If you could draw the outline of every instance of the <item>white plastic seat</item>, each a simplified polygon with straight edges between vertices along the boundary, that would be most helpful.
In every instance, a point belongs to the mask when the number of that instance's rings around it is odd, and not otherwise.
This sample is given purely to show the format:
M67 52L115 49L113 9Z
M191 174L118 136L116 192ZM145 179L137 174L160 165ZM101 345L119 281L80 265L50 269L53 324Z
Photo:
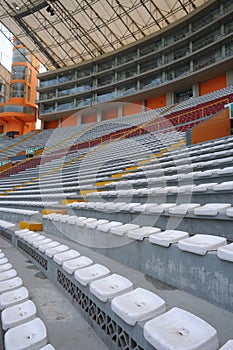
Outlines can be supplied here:
M1 281L0 284L0 293L2 293L10 290L15 289L22 286L23 282L21 278L17 276L18 277L15 277L5 281Z
M86 227L89 228L94 229L99 225L105 224L110 222L107 220L99 219L101 220L98 220L86 223Z
M81 284L85 286L89 285L87 284L93 281L107 276L110 274L110 270L104 266L99 264L94 264L94 265L77 270L74 273L74 278Z
M156 205L156 203L147 203L145 204L139 205L134 207L133 210L135 212L148 212L150 208Z
M40 234L36 233L32 233L30 234L26 235L28 234L26 234L22 237L24 241L28 242L30 238L31 239L36 238L40 236Z
M208 190L213 189L213 187L218 183L207 183L205 184L206 183L197 185L193 188L193 192L198 193L202 193L207 191Z
M2 281L7 280L16 276L17 276L17 271L15 269L11 269L6 271L0 272L0 281Z
M193 236L179 241L178 244L178 248L184 251L186 251L200 255L204 255L209 251L217 250L219 247L224 246L228 243L227 242L225 238L217 236L202 234L197 234Z
M159 315L164 312L166 309L164 300L155 294L145 289L141 288L137 288L129 292L116 297L111 301L111 307L114 312L129 325L134 326L138 322L147 320L151 318Z
M64 270L70 274L71 274L75 271L81 268L83 268L89 266L93 264L93 261L89 258L85 256L81 256L77 258L67 261L64 262L62 266Z
M8 270L12 268L12 264L8 263L4 263L6 264L0 265L0 273Z
M48 249L45 250L45 254L49 257L51 258L56 254L68 251L69 249L70 248L66 245L61 244L55 247L52 247Z
M121 222L116 221L112 221L110 222L105 224L99 225L97 227L98 230L104 232L108 232L111 228L116 227L118 227L124 224Z
M13 327L18 326L18 325L31 320L36 317L36 307L34 303L30 300L28 300L13 306L7 308L3 310L1 315L2 323L2 327L5 331L6 330Z
M15 233L16 236L19 236L19 234L24 233L29 231L29 229L23 229L21 230L16 230Z
M0 258L0 265L4 265L4 264L8 263L8 258L4 257Z
M116 274L113 274L109 276L95 281L94 281L90 283L90 290L92 294L93 294L99 299L104 302L107 302L108 299L111 298L115 297L125 292L132 290L133 286L132 282L126 278L120 275Z
M216 330L206 322L193 314L179 308L175 307L165 313L145 323L143 331L145 339L157 350L175 350L179 349L192 350L218 350L219 343Z
M45 326L42 320L37 317L37 318L18 326L12 328L7 331L4 337L5 350L35 350L46 345L47 341L47 331Z
M174 207L177 205L174 203L165 203L157 205L156 205L149 208L149 213L161 214L163 213L170 208Z
M47 345L37 350L55 350L55 349L51 344L47 344Z
M33 247L38 248L40 248L38 247L44 244L46 244L52 242L52 239L48 238L46 238L40 241L35 241L32 243Z
M226 181L228 182L223 182L215 185L213 188L214 191L232 191L233 189L233 181Z
M112 234L122 236L125 234L127 234L129 230L138 228L141 226L134 224L123 224L123 225L111 228L110 231Z
M33 242L41 241L45 239L45 236L43 235L39 235L41 234L37 235L39 236L29 237L27 242L30 244L33 244Z
M176 230L167 230L165 231L157 234L153 234L149 236L149 242L166 247L168 247L172 244L177 243L179 240L184 239L189 237L189 233L187 232Z
M231 207L231 204L227 203L209 203L194 209L194 214L200 216L206 216L204 215L211 216L215 216L219 213L227 211L225 210Z
M57 264L61 265L66 261L70 261L68 260L74 259L80 256L80 253L78 251L70 249L70 250L65 251L60 253L56 253L53 257L53 259Z
M76 220L76 225L82 227L84 226L88 223L92 222L96 222L98 220L94 218L84 218L82 219L80 218Z
M181 215L185 215L188 212L192 211L196 208L200 206L200 204L194 203L187 203L183 204L177 205L168 209L169 214Z
M148 237L152 234L155 234L161 232L161 229L156 227L144 226L139 228L133 229L128 231L127 236L129 238L142 241L143 239Z
M221 348L218 349L221 350L233 350L233 339L228 340Z
M218 248L217 251L217 255L221 260L230 261L228 262L233 262L233 243L229 243L231 244L228 244L224 246Z
M55 241L51 241L51 242L44 244L39 245L39 247L38 247L40 251L44 253L47 249L53 248L59 246L60 244L59 242Z
M29 293L27 288L23 287L21 287L14 290L2 293L0 296L0 308L1 310L19 303L20 302L26 301L29 297Z
M0 259L4 258L5 256L6 255L2 252L0 252Z

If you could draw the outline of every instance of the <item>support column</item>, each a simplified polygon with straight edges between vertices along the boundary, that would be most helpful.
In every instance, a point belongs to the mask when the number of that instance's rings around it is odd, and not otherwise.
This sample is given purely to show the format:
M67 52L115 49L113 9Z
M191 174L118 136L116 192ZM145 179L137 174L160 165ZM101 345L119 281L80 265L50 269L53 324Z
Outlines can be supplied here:
M101 122L102 120L102 111L98 110L97 113L97 122Z
M228 86L233 85L233 70L226 72L226 85Z
M170 91L166 93L166 105L168 106L174 104L174 91Z
M198 97L200 95L199 90L199 83L196 83L192 85L193 97Z

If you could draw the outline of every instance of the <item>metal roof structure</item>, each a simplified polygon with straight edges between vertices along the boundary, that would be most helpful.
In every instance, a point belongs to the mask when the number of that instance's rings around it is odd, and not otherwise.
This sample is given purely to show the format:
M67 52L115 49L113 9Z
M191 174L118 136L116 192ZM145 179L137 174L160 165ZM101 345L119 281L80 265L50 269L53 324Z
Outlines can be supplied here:
M0 22L22 42L39 60L48 70L67 66L89 60L123 47L148 36L174 22L208 1L209 0L45 0L0 0Z

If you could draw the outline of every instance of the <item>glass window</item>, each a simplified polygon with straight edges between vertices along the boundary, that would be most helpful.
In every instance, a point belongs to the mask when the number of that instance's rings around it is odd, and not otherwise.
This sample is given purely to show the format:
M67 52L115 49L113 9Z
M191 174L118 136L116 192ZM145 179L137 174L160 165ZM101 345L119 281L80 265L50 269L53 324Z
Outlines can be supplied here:
M143 79L140 82L140 87L141 89L145 89L157 86L161 84L162 83L162 79L161 75L156 75L156 76Z
M117 96L116 95L115 91L108 91L110 92L106 92L98 93L97 98L97 102L102 102L113 99Z
M32 108L24 106L14 105L3 105L5 106L0 106L0 113L9 112L25 113L34 115L35 114L35 110Z
M27 62L27 58L28 52L26 48L20 48L18 49L14 49L13 52L13 57L12 61L13 63L16 62Z
M123 53L118 55L117 60L118 65L128 62L135 59L138 55L137 54L137 49L132 49L134 50L127 51Z
M43 88L41 87L46 87L51 86L57 84L57 78L50 78L52 79L40 80L40 87Z
M28 82L31 83L32 70L30 69L28 69Z
M18 65L20 66L12 66L11 80L18 80L16 79L26 80L27 67L23 65Z
M69 72L65 72L58 75L58 82L61 83L68 82L75 79L75 71L67 71Z
M58 90L58 95L59 97L64 96L71 95L76 93L76 88L74 87L72 88L66 89L62 89Z
M126 79L133 76L137 74L137 65L135 64L133 64L128 68L117 72L117 79L120 80Z
M55 97L56 97L56 91L52 90L54 91L45 92L41 93L39 93L39 99L42 100L51 99Z
M10 85L10 98L15 97L25 98L26 84L22 83L14 83Z
M27 97L28 100L30 100L31 93L31 89L30 86L28 86Z
M146 44L140 48L140 55L142 56L148 54L152 52L156 52L160 47L161 49L162 43L161 45L161 40L156 40L158 41L154 41Z
M59 103L57 107L58 112L59 111L63 110L67 110L75 107L74 100L71 101L63 103Z
M41 114L50 113L55 112L55 103L53 102L47 102L49 103L45 103L41 104L39 110Z

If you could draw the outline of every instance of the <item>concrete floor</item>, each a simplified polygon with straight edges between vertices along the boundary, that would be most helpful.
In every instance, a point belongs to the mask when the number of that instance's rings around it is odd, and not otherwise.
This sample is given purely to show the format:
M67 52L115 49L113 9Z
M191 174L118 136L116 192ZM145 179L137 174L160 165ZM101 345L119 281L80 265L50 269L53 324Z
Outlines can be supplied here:
M41 272L20 252L4 239L0 237L0 247L23 281L24 286L28 288L30 295L30 299L36 304L38 316L42 319L45 324L47 329L49 342L54 346L56 350L107 350L107 347L95 333L84 319L79 314L75 308L57 288L54 284L47 279L45 275Z
M49 340L56 350L96 350L107 350L105 345L82 318L78 312L55 286L20 252L4 239L0 237L0 248L1 248L24 281L24 285L29 289L31 298L35 303L37 307L39 317L41 317L47 327ZM135 287L142 287L152 291L163 298L166 303L167 309L177 306L193 313L212 325L217 331L221 347L227 340L232 338L233 320L233 314L214 305L204 300L159 281L144 275L144 274L94 251L89 248L81 246L74 242L42 232L47 236L67 245L71 248L78 250L81 254L90 257L94 262L102 264L108 267L112 273L117 273L121 274L132 281Z

